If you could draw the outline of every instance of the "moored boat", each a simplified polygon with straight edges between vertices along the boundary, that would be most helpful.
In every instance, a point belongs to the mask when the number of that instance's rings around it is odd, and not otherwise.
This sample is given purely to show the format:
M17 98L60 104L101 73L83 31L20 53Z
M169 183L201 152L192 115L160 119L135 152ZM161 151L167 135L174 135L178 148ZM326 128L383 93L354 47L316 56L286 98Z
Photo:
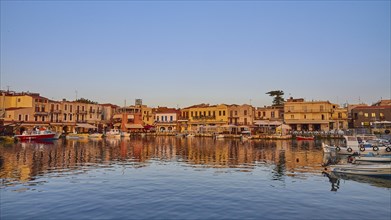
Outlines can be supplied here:
M86 139L90 136L88 134L74 133L70 133L66 135L66 139L78 140L82 139Z
M391 163L389 164L376 164L366 165L354 164L334 165L330 166L331 171L337 173L351 174L358 175L378 176L385 177L391 177Z
M345 141L345 145L335 146L335 148L338 154L344 154L348 155L357 154L363 154L372 153L382 155L386 154L390 155L391 153L391 146L389 145L375 145L365 142L361 142L359 136L344 136ZM332 146L325 145L324 150L328 148L332 148Z
M20 141L27 141L44 140L48 140L55 139L56 135L56 133L49 131L36 131L38 132L33 132L29 134L26 132L20 135L16 135L13 137Z
M91 133L93 134L89 134L88 137L89 138L102 138L103 134L99 133Z
M110 131L106 132L105 136L109 138L120 138L121 136L120 130L118 129L111 129Z
M369 153L367 154L354 157L354 161L357 162L391 162L391 155L376 155L372 153Z
M296 139L299 140L313 140L316 138L313 136L296 136Z

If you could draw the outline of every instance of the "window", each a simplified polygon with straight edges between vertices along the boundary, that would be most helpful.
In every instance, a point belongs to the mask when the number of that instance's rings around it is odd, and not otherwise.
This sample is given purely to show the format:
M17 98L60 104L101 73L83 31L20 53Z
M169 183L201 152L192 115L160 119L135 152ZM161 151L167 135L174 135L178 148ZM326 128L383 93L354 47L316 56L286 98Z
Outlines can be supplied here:
M223 115L222 114L220 110L219 112L219 116Z
M63 119L65 122L67 119L67 114L64 114Z
M23 115L19 114L19 121L22 121L22 116Z
M225 115L225 111L222 111L223 115L224 117Z
M211 116L211 111L208 111L208 116Z
M244 110L244 115L247 116L247 110Z
M165 116L164 119L164 121L168 122L167 121L167 116Z
M194 117L193 112L192 110L191 113L191 117Z
M235 116L239 115L238 114L237 110L236 112L235 110Z
M371 117L375 118L376 117L376 113L371 113Z
M38 121L38 116L34 116L34 120L37 121Z
M342 113L338 113L338 118L342 118Z
M72 114L69 114L69 120L72 121Z
M307 119L306 115L304 115L304 119Z
M73 110L73 106L71 104L70 106L70 112L74 111ZM70 120L71 120L71 119L70 118Z
M18 97L17 102L21 102L21 99L19 98Z
M291 115L291 119L294 119L294 115Z
M28 115L25 115L25 121L28 121Z
M233 111L231 109L230 114L231 118L233 115Z
M271 113L271 118L274 118L275 116L275 112L273 110Z
M174 121L173 120L173 116L170 116L170 122Z
M322 105L320 105L320 110L321 112L324 111L324 106Z
M247 118L244 118L244 124L247 125L248 121L247 123Z
M42 116L42 120L44 123L45 120L45 116Z
M364 117L367 118L368 118L369 114L368 113L364 113Z
M65 112L67 109L67 105L65 105L64 108Z

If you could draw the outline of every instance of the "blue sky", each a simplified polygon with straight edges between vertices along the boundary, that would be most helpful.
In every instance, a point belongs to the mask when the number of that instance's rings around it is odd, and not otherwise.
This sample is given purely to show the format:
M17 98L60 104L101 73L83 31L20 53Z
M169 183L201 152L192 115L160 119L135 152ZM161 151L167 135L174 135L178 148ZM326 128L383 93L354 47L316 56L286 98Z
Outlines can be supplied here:
M64 98L72 100L77 96L104 103L122 104L133 104L135 98L140 98L149 106L184 107L200 103L221 104L239 104L250 103L255 106L272 105L272 98L265 93L274 90L283 90L285 99L291 97L309 100L327 100L339 104L364 102L370 104L381 99L391 99L390 40L390 1L189 1L185 2L177 1L60 1L56 2L42 1L1 1L1 89L37 92L46 97L58 100Z

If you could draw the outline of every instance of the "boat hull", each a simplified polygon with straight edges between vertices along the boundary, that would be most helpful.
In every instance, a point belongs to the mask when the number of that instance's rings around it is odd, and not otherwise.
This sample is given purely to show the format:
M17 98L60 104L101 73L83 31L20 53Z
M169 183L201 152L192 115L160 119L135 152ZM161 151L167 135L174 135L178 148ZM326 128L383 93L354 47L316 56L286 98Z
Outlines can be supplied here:
M314 140L314 137L308 137L300 136L296 136L296 139L299 140Z
M335 165L330 167L332 172L348 174L361 175L374 176L391 177L391 164L386 164L384 165Z
M24 135L15 135L15 138L19 140L20 141L27 141L44 140L48 140L55 139L56 133L52 133L48 134L40 134Z

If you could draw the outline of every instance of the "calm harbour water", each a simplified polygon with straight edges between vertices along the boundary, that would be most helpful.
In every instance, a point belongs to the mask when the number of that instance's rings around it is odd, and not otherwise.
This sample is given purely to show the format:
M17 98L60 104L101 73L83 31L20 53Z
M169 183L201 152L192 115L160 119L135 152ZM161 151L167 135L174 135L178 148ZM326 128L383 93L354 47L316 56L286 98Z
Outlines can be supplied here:
M238 140L214 140L210 138L134 137L127 139L109 139L78 141L60 140L49 143L0 143L0 173L1 181L0 220L15 219L391 219L391 180L368 178L330 178L322 174L324 157L320 142L297 141L268 141L254 140L242 142Z

